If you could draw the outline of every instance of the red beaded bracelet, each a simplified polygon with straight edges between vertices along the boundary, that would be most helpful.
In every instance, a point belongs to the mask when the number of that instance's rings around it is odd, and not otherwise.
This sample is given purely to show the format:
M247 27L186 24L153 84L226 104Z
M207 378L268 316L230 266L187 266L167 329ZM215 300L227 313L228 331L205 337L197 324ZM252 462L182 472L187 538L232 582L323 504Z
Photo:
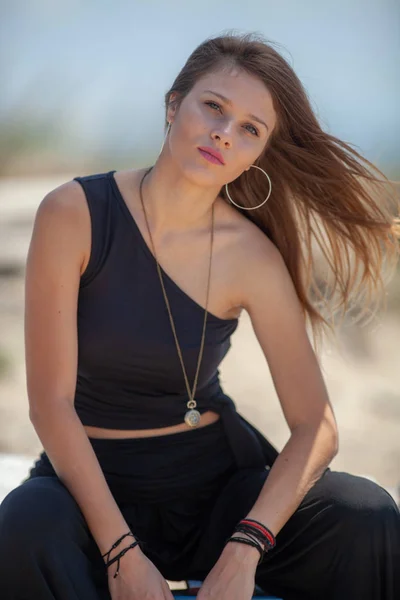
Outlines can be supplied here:
M270 547L274 547L276 544L276 538L272 533L266 526L259 522L253 519L249 518L245 518L240 521L238 525L246 525L256 529L262 533L267 539L269 543Z

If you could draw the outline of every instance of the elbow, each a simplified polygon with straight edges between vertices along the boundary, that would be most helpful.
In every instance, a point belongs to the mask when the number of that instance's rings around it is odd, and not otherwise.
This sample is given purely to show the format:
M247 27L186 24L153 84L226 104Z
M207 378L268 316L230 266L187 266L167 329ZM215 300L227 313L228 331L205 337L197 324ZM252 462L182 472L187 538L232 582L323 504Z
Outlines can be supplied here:
M311 424L308 422L297 426L291 431L301 438L306 439L311 446L318 447L329 460L331 460L339 453L339 435L335 420L330 419L324 419L316 423Z
M34 427L36 423L39 419L42 411L36 408L34 408L31 406L30 405L29 412L29 419L33 426L34 424Z
M338 454L339 450L339 434L338 429L335 418L332 416L323 420L322 425L326 440L327 445L330 451L330 454L332 459Z
M59 419L66 415L65 411L75 411L73 402L68 399L63 399L58 401L53 398L51 401L45 403L43 402L39 403L30 401L29 408L29 419L33 426L35 427L44 422L51 420L53 416Z
M34 426L38 421L43 420L43 416L48 413L47 408L49 404L46 401L46 406L44 406L44 402L39 402L35 400L34 401L30 396L29 401L29 417L30 421Z
M328 454L330 460L333 460L339 452L339 436L336 424L334 425L330 422L326 422L328 423L324 423L323 432L323 438L326 449L326 453Z
M28 392L29 404L29 416L30 422L34 425L35 422L41 413L42 411L39 406L37 402L33 400L29 393Z
M29 412L29 419L35 430L38 432L38 428L41 423L43 422L44 411L39 408L36 408L30 407Z
M335 458L337 455L339 451L339 438L338 434L335 435L331 437L329 448L330 446L330 455L331 459Z

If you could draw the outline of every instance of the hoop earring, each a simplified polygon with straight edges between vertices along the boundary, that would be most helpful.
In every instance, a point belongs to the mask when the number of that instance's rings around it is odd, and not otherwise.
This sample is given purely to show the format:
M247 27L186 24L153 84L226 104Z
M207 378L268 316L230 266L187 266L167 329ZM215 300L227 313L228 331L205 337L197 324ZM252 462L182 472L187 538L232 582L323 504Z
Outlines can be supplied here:
M272 185L271 180L267 173L260 167L256 165L249 165L252 167L258 169L264 173L268 180L270 189L269 188L269 192L267 196L263 202L257 206L253 207L247 207L241 206L235 203L232 199L229 193L228 186L228 184L225 184L225 189L228 197L232 204L233 204L237 207L243 210L254 210L261 207L268 200L272 191Z
M168 122L168 125L166 133L158 156L159 157L162 151L167 137L170 130L171 124L171 122Z

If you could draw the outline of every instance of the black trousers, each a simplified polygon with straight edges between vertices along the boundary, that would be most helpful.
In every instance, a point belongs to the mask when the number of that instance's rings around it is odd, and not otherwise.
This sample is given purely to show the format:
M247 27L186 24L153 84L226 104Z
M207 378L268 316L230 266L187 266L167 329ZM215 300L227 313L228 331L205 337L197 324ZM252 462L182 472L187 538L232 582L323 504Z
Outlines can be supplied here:
M168 580L204 579L218 558L235 525L253 506L268 475L269 468L238 468L219 421L203 428L171 435L123 440L90 440L114 496L132 531L146 543L144 552ZM277 536L277 545L257 568L256 583L266 591L288 600L400 600L400 514L395 502L384 489L366 479L327 469ZM0 583L2 600L109 600L106 571L100 553L75 500L56 475L46 455L42 453L26 480L6 497L0 507Z

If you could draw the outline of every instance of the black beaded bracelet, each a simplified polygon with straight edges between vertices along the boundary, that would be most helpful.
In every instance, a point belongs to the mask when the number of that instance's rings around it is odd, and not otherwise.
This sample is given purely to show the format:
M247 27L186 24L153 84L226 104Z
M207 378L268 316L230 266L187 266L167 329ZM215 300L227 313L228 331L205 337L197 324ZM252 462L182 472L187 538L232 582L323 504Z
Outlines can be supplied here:
M109 551L102 555L102 558L108 557L106 559L106 563L109 559L109 556L113 549L115 549L122 541L122 540L128 536L130 536L135 537L133 533L130 531L120 537L111 547Z
M118 561L116 573L113 575L113 579L117 577L119 573L120 563L120 559L132 548L136 547L139 543L139 541L137 540L129 546L123 549L121 552L106 563L106 568L107 568L113 564L114 562Z

